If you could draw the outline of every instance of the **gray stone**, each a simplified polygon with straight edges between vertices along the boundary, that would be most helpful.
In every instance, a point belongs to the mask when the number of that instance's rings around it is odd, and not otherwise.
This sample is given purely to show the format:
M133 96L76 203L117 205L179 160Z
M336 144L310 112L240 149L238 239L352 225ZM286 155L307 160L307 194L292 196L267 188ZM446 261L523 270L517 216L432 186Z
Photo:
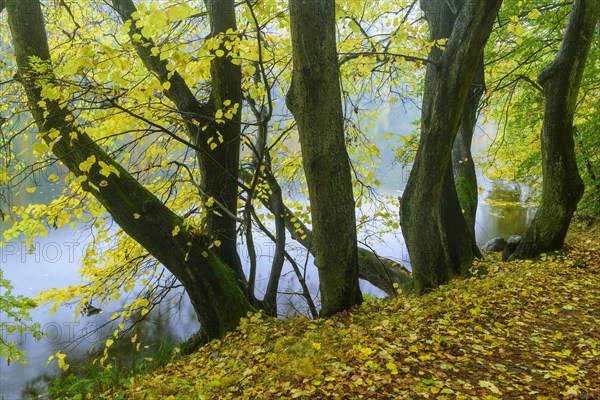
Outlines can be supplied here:
M485 244L482 248L483 251L488 252L498 252L503 251L507 244L507 241L502 237L496 237L492 239L491 239L487 242Z

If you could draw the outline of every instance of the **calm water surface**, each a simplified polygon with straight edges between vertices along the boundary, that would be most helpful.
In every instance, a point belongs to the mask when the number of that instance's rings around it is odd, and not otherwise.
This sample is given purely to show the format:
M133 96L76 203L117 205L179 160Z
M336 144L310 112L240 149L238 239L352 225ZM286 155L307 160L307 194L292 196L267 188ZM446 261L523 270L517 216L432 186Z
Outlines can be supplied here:
M28 393L38 393L36 388L43 388L45 381L59 374L54 363L46 367L47 357L60 350L68 353L72 365L84 359L92 345L102 348L107 336L115 328L110 328L111 308L116 309L128 300L122 299L114 304L102 306L106 312L89 317L75 315L73 307L61 307L57 313L48 315L49 306L43 306L33 312L34 321L41 323L46 337L38 342L29 334L12 335L2 332L3 338L18 343L20 347L26 350L29 363L25 365L0 363L0 394L5 399L24 399ZM42 290L79 284L80 280L77 270L89 237L71 229L60 229L52 232L48 237L36 239L36 250L31 253L15 239L0 249L0 259L5 275L13 284L15 293L33 297ZM479 203L476 225L477 240L480 245L492 237L523 233L534 214L535 210L522 204L527 194L527 188L517 184L479 179L484 190ZM199 328L193 310L183 295L182 300L149 313L150 318L137 328L138 335L148 352L155 351L160 341L176 343L186 338ZM389 234L374 243L375 250L380 254L408 265L408 256L399 230ZM265 287L271 258L272 244L258 240L259 268L257 283L259 291ZM296 296L282 295L280 301L284 305L283 316L306 310L303 301ZM290 270L283 276L280 290L287 292L298 291L295 278ZM316 270L308 260L307 280L313 296L317 295L318 285ZM125 364L142 355L133 353L130 348L118 349L119 362ZM362 282L362 291L378 297L383 294L366 282ZM243 260L245 250L240 248Z
M74 306L61 307L56 313L48 315L49 307L45 305L33 311L33 320L40 323L47 336L39 342L29 335L10 335L0 331L3 339L14 342L27 351L28 365L0 363L0 399L21 399L44 393L45 383L59 373L54 362L46 367L47 358L58 351L67 352L69 364L75 365L88 357L89 348L103 348L106 338L112 331L110 317L112 312L131 299L123 298L117 302L102 306L105 312L90 317L75 315ZM56 287L64 287L81 283L77 270L91 234L65 228L49 232L49 237L36 239L34 251L30 253L17 239L0 248L0 266L15 288L13 293L34 297L41 291ZM503 181L490 181L480 176L479 183L483 190L480 196L476 224L476 237L480 246L494 236L507 237L512 234L522 234L533 217L535 209L523 205L528 193L527 187ZM199 328L194 312L184 294L180 295L179 300L152 311L146 320L137 327L137 334L148 353L154 352L161 341L177 343L194 333ZM407 172L393 162L393 152L383 139L384 132L392 131L409 134L413 126L407 122L416 118L414 110L407 110L412 116L400 118L392 113L384 114L375 131L382 132L382 137L378 144L382 150L380 167L376 173L387 193L401 196ZM304 301L296 295L286 293L299 292L296 279L289 266L284 271L280 285L280 305L282 318L307 311ZM408 255L399 229L381 237L368 239L373 249L379 254L409 266ZM256 236L259 269L257 275L257 290L259 298L266 285L274 247L267 239ZM318 298L318 282L316 270L304 249L299 248L293 255L306 266L306 280L313 296ZM126 364L144 355L132 351L128 339L114 344L115 362ZM381 292L366 282L361 282L362 292L381 297ZM48 184L45 188L47 197L59 191L58 187ZM42 200L22 197L14 199L16 204ZM242 261L247 259L244 246L240 246ZM486 142L486 138L482 136L475 141ZM34 196L44 196L39 189ZM0 233L7 227L0 224ZM370 210L364 209L359 211L368 214ZM60 171L50 171L60 175Z

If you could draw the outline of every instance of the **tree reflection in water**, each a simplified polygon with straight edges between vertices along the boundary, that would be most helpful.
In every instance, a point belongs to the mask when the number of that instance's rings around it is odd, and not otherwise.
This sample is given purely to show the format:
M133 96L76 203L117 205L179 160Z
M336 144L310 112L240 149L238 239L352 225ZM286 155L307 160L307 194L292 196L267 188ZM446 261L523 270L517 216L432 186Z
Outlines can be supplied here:
M199 328L188 299L181 291L174 293L172 301L166 301L142 318L138 313L130 318L130 324L136 322L134 327L126 334L120 336L120 340L115 340L113 344L108 350L108 357L104 364L117 368L129 370L135 366L139 366L140 362L148 361L158 353L161 346L174 347ZM58 375L44 371L34 378L26 381L21 390L20 398L25 399L43 398L50 383L58 377L62 375L74 374L81 377L85 377L94 359L98 359L103 356L106 340L113 337L113 333L117 327L117 322L111 320L111 312L105 312L86 319L94 320L90 323L83 321L79 326L100 327L97 331L84 333L86 328L76 331L72 343L53 342L49 350L49 355L58 351L66 352L70 369ZM70 351L65 351L65 347L69 347ZM137 341L132 342L133 335ZM140 342L139 350L135 349Z
M499 236L507 238L511 235L523 235L534 216L536 209L529 200L530 190L526 185L514 182L510 182L501 180L494 180L496 181L486 182L483 193L480 197L477 213L476 231L477 241L481 246L491 238Z

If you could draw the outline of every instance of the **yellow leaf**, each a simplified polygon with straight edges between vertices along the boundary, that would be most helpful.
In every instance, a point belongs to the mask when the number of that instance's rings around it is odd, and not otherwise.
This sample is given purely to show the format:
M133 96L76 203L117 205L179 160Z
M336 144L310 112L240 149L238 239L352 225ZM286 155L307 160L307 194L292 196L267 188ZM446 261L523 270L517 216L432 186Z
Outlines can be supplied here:
M491 392L495 394L499 394L500 392L500 390L491 382L483 380L480 380L478 383L480 387L486 388L490 390Z
M37 142L32 145L34 152L40 155L42 155L48 150L48 146L43 142Z
M55 174L52 174L48 176L48 180L51 182L55 182L58 181L59 177Z
M38 189L35 187L27 187L26 190L29 193L33 193Z
M536 20L539 16L540 15L540 11L537 9L533 9L532 11L528 13L528 18L532 20Z
M166 16L172 21L182 20L186 18L192 14L193 10L193 9L183 2L182 5L175 6L166 11Z
M134 219L136 219L136 220L140 218L140 214L136 213L133 214Z
M316 342L311 342L312 347L316 350L319 351L321 348L321 344Z
M149 310L150 309L144 308L141 311L141 315L144 316L147 314L148 314Z
M96 161L96 157L93 155L91 155L84 161L79 164L79 167L80 171L84 172L88 172Z
M167 81L163 83L162 86L165 90L169 90L171 86L171 83L168 81Z
M176 236L180 231L180 227L179 226L175 226L173 230L172 231L172 236Z
M373 353L373 350L371 348L367 347L364 347L360 349L361 353L362 353L367 356Z
M48 358L46 366L56 357L53 355L52 355Z
M386 367L389 371L390 369L391 374L394 375L398 374L398 370L396 364L392 362L388 362L386 365Z
M110 339L109 338L106 342L106 347L111 347L114 342L114 340Z
M58 367L66 371L69 367L69 363L68 365L64 360L59 358L58 361Z

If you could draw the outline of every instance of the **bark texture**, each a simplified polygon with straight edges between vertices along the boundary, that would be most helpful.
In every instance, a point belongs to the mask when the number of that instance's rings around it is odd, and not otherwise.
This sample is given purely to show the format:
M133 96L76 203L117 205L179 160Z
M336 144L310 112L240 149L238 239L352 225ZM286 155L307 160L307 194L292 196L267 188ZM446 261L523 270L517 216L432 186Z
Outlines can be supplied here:
M467 225L471 231L473 236L475 235L475 225L478 200L478 187L474 161L471 152L472 140L477 121L479 104L484 91L485 84L483 56L478 66L475 77L466 99L462 116L457 136L454 143L452 151L452 164L456 189L460 205Z
M14 49L19 70L18 76L25 89L30 110L45 142L49 144L54 141L54 131L59 135L52 148L53 153L74 175L88 177L82 187L98 199L112 216L115 222L130 236L142 245L184 285L198 316L205 339L218 338L236 327L240 318L253 309L240 287L232 270L209 248L209 239L188 234L182 218L175 214L102 150L76 123L68 108L61 108L57 102L42 98L41 85L45 82L54 80L50 63L50 54L39 0L8 0L6 4ZM43 71L31 68L30 60L32 56L38 57L49 68ZM100 160L118 171L106 177L100 173ZM81 165L92 157L97 161L88 170ZM172 232L177 225L180 229L179 235L173 236ZM39 105L45 100L46 107Z
M241 88L241 68L231 63L229 56L215 57L211 62L211 83L210 96L207 103L200 102L192 92L178 72L167 70L167 60L161 60L159 55L153 55L151 51L156 45L152 39L144 37L132 16L137 10L132 0L112 0L113 6L124 22L131 20L129 35L138 55L148 70L154 74L162 83L169 82L171 86L163 92L175 105L185 123L188 136L197 148L197 157L201 171L200 181L201 195L205 202L212 197L216 202L210 207L205 220L205 230L212 239L221 241L221 246L215 250L220 258L235 271L239 282L246 282L237 251L236 219L230 217L237 214L239 156L240 148ZM211 36L222 35L224 41L235 38L235 34L225 35L228 29L236 30L234 0L206 0L211 29ZM240 104L238 111L231 120L224 119L224 123L217 124L214 120L215 112L224 107L224 100L230 100L232 104ZM211 150L210 143L218 143L217 147ZM223 49L227 55L228 51L223 45Z
M468 229L458 203L452 173L448 173L452 149L462 117L464 106L495 17L502 0L470 1L422 0L421 5L430 27L432 38L444 37L446 32L451 32L444 49L434 48L429 56L434 62L427 67L422 111L421 138L413 168L409 177L402 201L402 229L409 252L417 291L423 292L446 282L454 275L465 268L475 254L469 235L463 236Z
M312 222L314 230L315 262L319 272L322 305L321 316L329 316L347 309L362 301L358 280L358 257L355 216L355 202L353 196L349 161L345 146L344 129L336 46L335 17L335 0L310 1L300 0L289 0L293 61L292 83L287 96L287 104L296 119L302 152L304 168L310 197Z
M554 60L538 75L538 82L543 88L545 96L544 118L541 134L543 183L541 204L530 226L510 259L531 258L543 252L560 249L563 245L571 219L584 190L583 183L578 171L574 149L574 130L573 123L579 89L591 43L594 39L595 28L600 14L600 2L596 0L576 0L573 5L561 46Z
M414 288L413 279L409 270L401 264L388 258L380 256L372 251L359 246L358 250L359 278L370 283L386 293L390 297L396 296L398 289L406 293L412 292ZM278 238L274 240L277 244L284 243L285 234L280 232L281 226L289 232L291 238L298 242L314 256L315 250L313 244L313 231L296 218L293 211L284 204L281 194L282 189L272 174L268 172L263 175L265 180L269 185L268 196L259 198L263 205L273 214ZM250 174L242 174L242 178L247 184L251 179ZM267 310L267 296L269 289L267 289L264 302ZM270 275L268 288L273 280ZM274 257L274 265L277 254L276 249Z
M198 132L198 142L208 147L208 139L212 136L218 145L214 150L202 152L201 157L201 163L204 167L203 182L205 189L205 196L212 197L226 207L232 215L237 215L238 187L238 178L241 136L241 104L242 100L241 81L241 67L231 63L229 55L215 58L211 61L211 90L209 102L209 108L216 110L222 109L226 100L239 105L238 111L231 120L227 120L222 124L209 124L209 130L204 133ZM209 212L206 223L208 231L213 232L222 240L222 245L217 252L220 257L237 271L240 278L245 280L237 250L236 220L222 212ZM224 42L236 39L237 35L225 35L228 30L237 31L234 0L205 0L209 13L211 24L211 35L224 35ZM220 47L227 55L228 51L224 44ZM223 138L222 144L218 139L218 134ZM249 293L253 297L255 293Z
M390 259L379 256L373 252L362 247L358 247L358 277L367 281L382 290L389 296L397 296L397 289L399 289L406 293L411 292L414 287L413 280L410 272L402 265ZM274 213L277 210L281 210L285 225L291 237L302 245L315 257L314 235L312 231L305 225L294 217L294 212L284 205L277 207L278 202L274 194L270 194L268 200L263 200L266 207ZM276 194L279 189L273 189L274 185L270 183L271 190ZM397 283L397 288L393 286Z

